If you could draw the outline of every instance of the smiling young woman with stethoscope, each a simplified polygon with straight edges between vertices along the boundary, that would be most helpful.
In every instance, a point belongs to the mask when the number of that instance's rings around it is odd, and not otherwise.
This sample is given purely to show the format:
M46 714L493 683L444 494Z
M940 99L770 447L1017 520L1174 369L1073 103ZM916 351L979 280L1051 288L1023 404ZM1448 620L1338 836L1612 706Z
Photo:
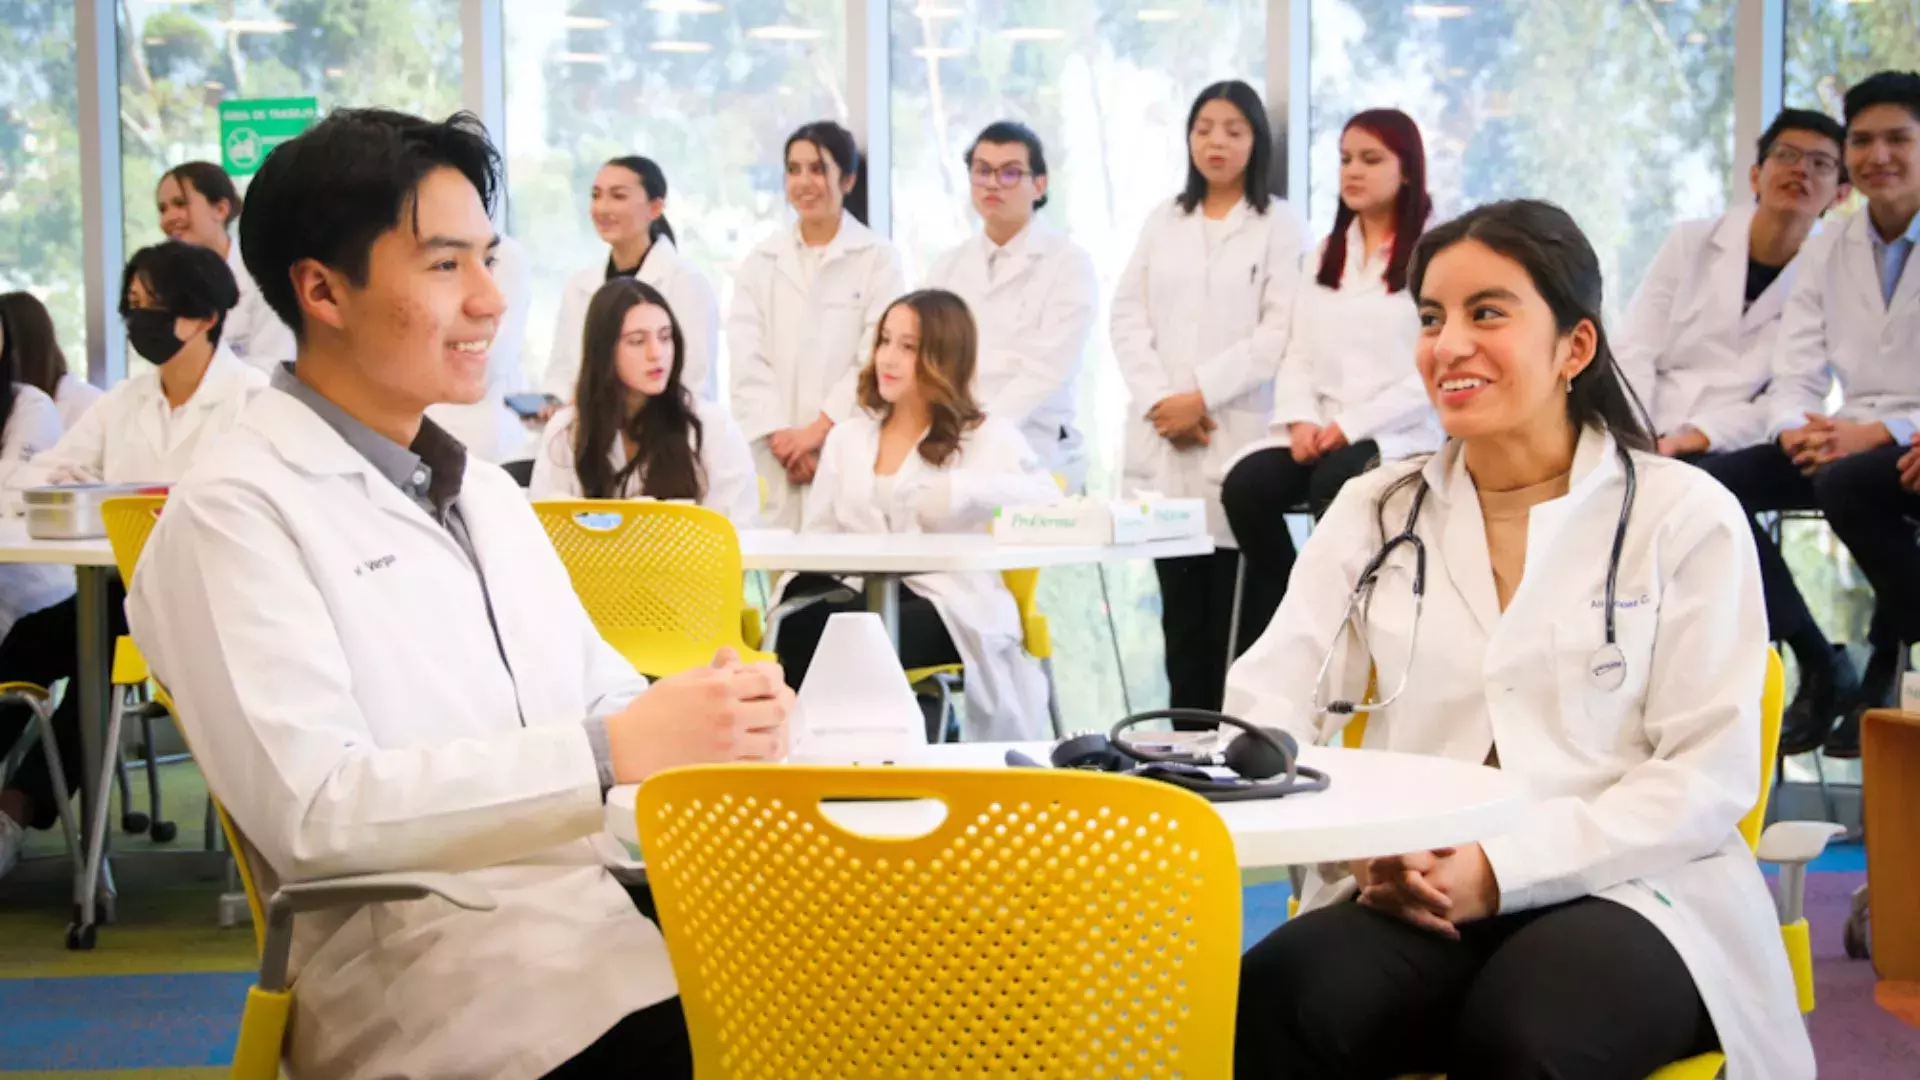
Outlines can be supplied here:
M1767 650L1756 553L1737 503L1700 470L1657 456L1605 343L1598 259L1569 216L1548 203L1510 202L1483 207L1426 234L1409 280L1422 318L1416 364L1450 441L1426 462L1385 466L1348 483L1301 554L1290 588L1266 633L1229 674L1227 711L1308 741L1332 738L1375 678L1365 746L1495 764L1521 777L1536 803L1510 833L1454 848L1371 860L1310 876L1302 912L1246 954L1241 982L1235 1075L1378 1077L1443 1072L1452 1077L1641 1078L1678 1059L1722 1047L1731 1077L1801 1078L1815 1074L1768 890L1736 824L1757 798L1761 766L1759 706Z

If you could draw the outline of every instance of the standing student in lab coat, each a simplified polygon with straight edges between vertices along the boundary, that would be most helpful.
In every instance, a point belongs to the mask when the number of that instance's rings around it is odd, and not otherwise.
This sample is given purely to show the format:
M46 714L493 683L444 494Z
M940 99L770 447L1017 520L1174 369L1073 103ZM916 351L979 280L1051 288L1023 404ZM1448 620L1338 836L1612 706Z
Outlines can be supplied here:
M666 217L667 180L661 167L646 157L626 156L609 160L600 169L592 185L590 209L595 231L610 246L606 262L579 269L565 284L544 383L545 391L563 402L572 400L581 365L582 338L590 301L602 285L622 276L648 283L668 299L687 345L684 384L705 401L717 401L718 308L714 288L705 276L678 252L675 234Z
M1239 551L1220 503L1221 480L1234 457L1264 434L1273 405L1273 377L1287 339L1288 320L1299 270L1302 230L1290 206L1267 192L1272 143L1263 104L1251 87L1237 81L1211 85L1196 98L1188 118L1189 166L1185 191L1149 216L1113 300L1111 342L1131 399L1124 443L1124 488L1205 500L1214 554L1157 561L1170 697L1173 706L1218 708Z
M1765 413L1757 401L1770 378L1772 354L1801 251L1824 213L1836 205L1845 185L1842 125L1823 113L1785 108L1761 136L1749 179L1757 202L1733 208L1717 218L1681 223L1669 235L1633 298L1617 350L1622 371L1652 419L1660 453L1684 458L1743 449L1765 441Z
M871 360L859 374L860 410L834 426L806 505L804 532L904 533L984 531L999 506L1056 501L1061 492L1015 424L983 412L973 397L978 337L966 304L950 292L925 289L900 298L886 309ZM901 661L909 669L963 661L966 667L965 736L974 741L1017 741L1044 738L1048 721L1046 680L1039 663L1024 650L1022 618L999 573L926 573L909 577L899 610ZM830 613L862 609L856 601L843 604L820 602L787 617L778 639L778 651L792 686L800 685ZM825 575L800 575L788 582L783 595L797 597L841 587Z
M521 360L525 341L532 288L532 270L527 250L516 240L502 233L494 255L493 276L505 299L506 309L488 353L485 396L471 404L438 404L429 408L427 415L456 438L476 457L494 463L527 457L525 449L531 439L525 423L504 401L508 396L521 393L527 383Z
M224 259L206 248L172 240L134 252L124 272L120 314L135 352L155 368L120 382L63 434L55 417L34 423L37 434L12 443L16 428L8 427L10 451L39 450L24 463L14 457L0 472L8 503L17 501L19 490L44 484L174 482L221 435L233 427L249 399L267 380L224 349L223 322L237 301L239 292ZM48 685L79 670L75 649L77 614L71 573L33 577L34 587L7 599L25 616L14 628L21 640L40 643L18 668L0 668L0 679L18 678ZM0 865L8 862L10 823L48 829L58 818L51 777L36 747L10 790L0 794ZM68 693L52 718L70 794L80 783L78 694ZM110 586L109 618L115 635L125 633L119 581ZM26 400L46 400L38 391L29 391ZM0 745L11 740L0 730Z
M1496 764L1527 786L1535 805L1509 833L1448 849L1369 860L1311 875L1300 914L1255 946L1242 961L1235 1076L1392 1076L1642 1078L1683 1057L1723 1048L1730 1080L1805 1080L1815 1072L1769 890L1737 824L1758 798L1765 642L1759 577L1749 531L1737 502L1699 470L1657 455L1612 361L1602 327L1599 261L1569 216L1545 202L1486 205L1426 235L1409 278L1422 318L1417 366L1452 441L1425 462L1385 466L1347 485L1309 542L1278 615L1231 672L1227 709L1311 742L1332 738L1342 724L1323 703L1360 699L1377 671L1366 747ZM1405 531L1424 543L1424 606L1411 592L1419 549L1402 542L1387 559L1358 633L1346 628L1347 602L1375 551ZM1606 584L1617 549L1617 589Z
M29 292L14 292L0 295L0 351L18 381L34 387L52 398L58 407L63 430L72 428L89 407L101 398L105 392L69 370L65 356L59 345L51 317L45 306Z
M856 381L882 311L906 289L900 259L890 243L864 226L865 201L859 152L851 132L830 121L806 124L788 138L784 152L786 196L798 217L794 227L771 236L749 255L738 270L727 326L730 354L731 407L753 449L757 467L769 487L764 516L771 525L793 529L800 524L805 491L813 479L828 431L856 411Z
M1077 396L1085 349L1099 308L1098 283L1090 256L1063 233L1038 221L1035 215L1048 201L1048 172L1042 143L1032 130L1012 120L988 124L965 154L974 208L982 220L982 233L935 259L926 285L954 292L968 304L981 334L977 397L986 413L1021 427L1045 467L1066 479L1069 491L1083 488L1087 462L1077 418Z
M1341 139L1341 197L1332 230L1320 246L1315 277L1301 276L1278 373L1270 431L1275 445L1252 450L1230 467L1222 489L1222 503L1245 562L1241 623L1257 635L1277 609L1296 555L1284 513L1304 502L1318 519L1347 481L1378 463L1436 450L1444 438L1413 361L1419 319L1405 286L1408 261L1431 213L1421 132L1412 119L1396 109L1364 111L1349 120Z
M161 228L167 237L210 249L225 259L240 291L240 300L231 311L222 336L229 349L242 360L268 374L279 364L292 360L295 351L292 331L272 311L246 268L231 235L234 222L241 216L243 203L232 180L219 165L203 161L191 161L172 168L163 175L155 191Z
M622 276L602 284L588 306L584 328L583 365L572 403L551 418L536 460L529 491L532 498L654 499L694 501L727 516L741 529L757 522L758 479L747 443L725 408L694 396L683 383L685 335L665 297L650 284Z
M427 899L300 916L291 957L298 983L285 1050L292 1077L487 1077L505 1080L614 1076L643 1062L649 1077L690 1078L690 1049L663 940L607 869L616 847L604 832L604 792L680 764L781 757L790 696L772 665L745 666L724 650L713 666L648 685L597 635L523 493L501 468L474 459L423 414L432 403L477 401L485 392L486 348L505 312L488 266L499 158L478 122L465 114L439 124L383 110L338 110L270 155L254 182L241 245L276 311L299 329L300 355L250 407L234 434L174 489L145 553L127 605L135 637L172 697L199 764L248 845L262 885L377 872L452 873L498 902L485 913Z
M1915 544L1911 502L1900 489L1898 462L1920 422L1920 273L1909 256L1920 239L1920 72L1881 72L1846 93L1846 165L1854 186L1868 199L1865 209L1810 241L1803 255L1773 354L1770 385L1762 399L1764 443L1732 454L1711 456L1703 465L1735 493L1750 513L1817 506L1875 590L1876 608L1868 638L1873 650L1865 675L1857 679L1844 651L1829 644L1813 619L1776 545L1756 524L1772 636L1793 648L1802 684L1785 717L1780 750L1788 755L1823 747L1830 757L1857 757L1859 716L1894 701L1906 662L1904 643L1920 640L1920 554ZM1843 406L1829 417L1825 400L1837 381Z

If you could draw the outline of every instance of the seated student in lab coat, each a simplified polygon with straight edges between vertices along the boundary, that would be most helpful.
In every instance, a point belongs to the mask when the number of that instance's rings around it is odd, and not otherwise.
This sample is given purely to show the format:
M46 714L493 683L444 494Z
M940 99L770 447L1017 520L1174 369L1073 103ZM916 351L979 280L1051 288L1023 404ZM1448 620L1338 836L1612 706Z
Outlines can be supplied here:
M1341 196L1332 229L1319 248L1316 277L1300 277L1285 349L1275 381L1272 442L1249 452L1229 468L1222 489L1222 504L1245 562L1241 621L1255 633L1266 626L1282 597L1297 554L1284 512L1304 502L1318 519L1347 481L1378 463L1436 450L1444 438L1413 361L1419 318L1405 285L1408 260L1431 215L1422 138L1414 120L1396 109L1362 111L1349 120L1341 139Z
M798 216L795 226L771 236L746 257L738 270L727 325L730 353L730 405L754 451L757 468L769 487L763 516L775 527L799 527L805 493L814 476L828 431L856 411L856 382L882 310L906 289L899 255L890 243L864 226L865 200L859 151L851 133L831 121L807 123L788 138L784 152L786 197Z
M1750 513L1817 507L1874 589L1877 605L1868 636L1873 650L1865 674L1857 679L1844 650L1829 644L1811 615L1776 544L1754 523L1766 590L1769 633L1792 647L1802 681L1785 719L1780 748L1785 755L1823 748L1830 757L1858 757L1860 716L1867 710L1893 704L1906 662L1905 643L1920 640L1920 560L1915 557L1912 498L1902 492L1898 463L1920 424L1920 271L1909 256L1920 239L1920 72L1883 72L1858 83L1846 93L1846 168L1867 207L1809 241L1801 258L1773 353L1758 446L1707 458L1702 465L1731 489ZM1828 416L1826 400L1836 381L1843 397L1840 410Z
M287 326L275 315L252 278L231 235L233 224L241 216L243 203L232 180L219 165L203 161L191 161L172 168L163 175L155 191L161 228L168 238L208 248L226 260L241 295L225 324L223 337L229 349L242 360L269 375L278 364L293 360L295 339Z
M301 916L292 956L297 986L286 1051L291 1077L602 1077L645 1063L649 1077L690 1078L690 1051L663 939L607 869L616 848L603 831L604 791L680 764L781 757L790 698L774 665L744 666L724 651L712 666L648 686L596 633L522 491L501 468L472 458L423 414L435 402L475 402L485 393L486 349L505 312L488 266L499 158L478 122L465 114L439 124L384 110L339 110L270 154L252 185L241 245L272 306L298 331L300 355L249 408L237 429L174 490L146 551L127 605L135 637L174 698L198 762L253 852L263 885L389 870L455 873L497 900L495 911L469 911L431 900Z
M62 435L56 420L34 424L37 434L14 444L15 426L8 426L8 451L38 450L24 463L11 452L0 476L8 502L18 502L20 490L45 484L170 482L178 479L195 459L236 423L249 398L266 383L266 377L235 358L222 343L224 323L239 295L226 261L208 249L170 241L134 252L124 272L120 311L133 350L156 367L119 383ZM75 649L77 613L71 572L37 578L38 588L6 599L25 615L14 629L21 645L37 640L29 656L12 656L0 676L48 685L79 670ZM58 808L44 759L35 747L11 790L0 794L0 865L9 862L9 833L18 841L16 824L45 829L57 821ZM78 694L69 692L53 716L69 794L80 784ZM119 581L110 586L109 618L115 635L126 633ZM5 724L0 724L0 744L12 745Z
M692 501L729 517L741 529L757 522L758 478L746 440L724 407L694 396L682 381L685 359L683 330L663 294L644 281L622 276L602 284L588 305L583 332L583 364L572 404L559 411L548 424L529 485L531 498L643 498Z
M1765 641L1760 583L1749 531L1737 502L1698 469L1656 455L1605 344L1599 260L1570 217L1552 204L1521 201L1486 205L1427 233L1408 280L1421 312L1417 366L1451 441L1425 461L1386 465L1347 484L1304 549L1291 586L1267 632L1230 671L1227 710L1310 743L1331 740L1343 723L1325 703L1360 700L1378 671L1364 742L1370 748L1496 764L1521 779L1535 803L1511 832L1455 847L1319 868L1303 891L1303 909L1243 958L1235 1076L1645 1077L1675 1060L1723 1048L1731 1080L1812 1078L1815 1067L1767 885L1736 824L1758 798ZM1343 618L1364 566L1386 541L1407 531L1425 545L1425 604L1411 590L1419 548L1402 542L1387 559L1358 633ZM1611 552L1618 543L1615 620L1605 620Z
M981 334L977 395L984 412L1020 427L1047 469L1066 478L1069 491L1083 488L1088 461L1077 419L1077 398L1085 348L1099 309L1098 283L1091 257L1063 233L1038 221L1035 213L1048 202L1048 172L1042 143L1032 130L1014 121L999 121L986 126L966 153L973 205L982 222L982 233L939 257L929 271L927 287L950 290L967 302Z
M718 396L717 365L719 321L715 290L704 274L678 252L675 234L666 217L667 180L661 167L646 157L627 156L610 159L600 169L592 185L590 208L594 229L610 248L605 262L581 268L566 281L543 385L546 392L562 402L572 401L582 361L582 335L590 302L602 285L621 277L639 280L657 289L671 304L686 344L684 384L704 401L716 401Z
M69 618L62 637L57 614L44 617L40 613L58 607L74 593L74 575L70 567L0 563L0 681L25 681L47 686L76 670L73 627ZM0 321L0 486L34 454L52 446L61 434L61 420L53 398L19 378L10 326ZM17 864L26 828L50 828L58 813L51 773L37 741L0 795L0 879ZM64 775L71 791L78 778L79 731L70 714L57 727ZM24 706L0 708L0 746L11 749L30 718Z
M1234 80L1210 85L1195 99L1188 120L1189 165L1185 191L1151 214L1113 297L1112 346L1131 399L1124 437L1124 489L1205 500L1214 553L1157 561L1171 705L1214 710L1220 704L1239 551L1219 500L1227 465L1265 434L1273 404L1273 378L1286 342L1302 247L1302 228L1291 206L1268 193L1268 172L1273 150L1264 106L1251 86ZM1243 622L1242 642L1258 633Z
M974 322L963 301L950 292L924 289L900 298L886 309L871 359L858 376L860 410L838 423L829 437L807 502L804 533L982 533L1002 505L1053 502L1063 496L1015 424L982 412L973 396L978 339ZM1022 622L1014 600L998 573L926 573L906 578L898 622L902 665L909 669L961 662L966 665L965 734L969 740L1015 741L1044 738L1048 721L1046 680L1038 662L1024 650ZM817 603L785 618L776 642L791 686L799 687L830 613L865 609L860 601ZM782 595L793 598L840 588L841 583L826 575L801 574L787 582Z
M1757 201L1731 209L1717 218L1680 223L1669 235L1634 296L1616 349L1621 369L1652 420L1659 453L1684 458L1743 449L1765 441L1765 409L1757 400L1770 379L1772 354L1801 253L1824 214L1843 197L1847 180L1843 160L1844 129L1825 113L1784 108L1761 136L1749 179Z
M76 425L81 415L104 395L104 391L72 372L59 345L50 313L36 297L26 292L0 293L0 351L6 354L5 360L17 381L34 387L53 399L59 410L62 429L69 429Z

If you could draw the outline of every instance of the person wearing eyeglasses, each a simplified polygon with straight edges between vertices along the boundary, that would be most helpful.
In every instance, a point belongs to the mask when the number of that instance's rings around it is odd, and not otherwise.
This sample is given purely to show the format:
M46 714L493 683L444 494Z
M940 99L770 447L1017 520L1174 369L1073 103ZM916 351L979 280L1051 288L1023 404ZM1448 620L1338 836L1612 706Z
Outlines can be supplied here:
M1788 642L1798 662L1803 686L1785 715L1780 749L1785 755L1823 749L1831 757L1858 757L1860 715L1895 700L1907 657L1903 644L1920 638L1920 562L1913 523L1920 509L1902 486L1900 463L1920 425L1920 273L1911 256L1920 239L1920 72L1881 71L1845 92L1845 163L1850 180L1867 201L1862 209L1809 243L1789 295L1773 357L1756 446L1708 459L1703 466L1738 496L1749 513L1817 507L1873 588L1877 605L1867 637L1873 652L1857 683L1844 651L1830 644L1812 617L1775 542L1755 523L1772 638ZM1840 390L1841 407L1830 410L1831 391Z
M1669 235L1634 296L1618 350L1622 369L1651 419L1661 454L1685 458L1740 449L1765 442L1765 413L1757 400L1769 381L1772 354L1800 254L1824 214L1844 196L1847 179L1842 156L1845 129L1828 115L1804 109L1783 109L1760 137L1749 180L1756 202L1731 209L1718 217L1680 223Z
M980 340L976 391L985 413L1019 427L1044 465L1077 491L1083 484L1088 461L1077 421L1077 392L1085 348L1098 311L1098 283L1090 255L1061 232L1037 220L1036 211L1048 204L1048 170L1042 142L1031 129L1015 121L997 121L983 129L963 158L969 172L972 203L982 223L982 233L940 256L932 265L927 284L962 296L979 326Z

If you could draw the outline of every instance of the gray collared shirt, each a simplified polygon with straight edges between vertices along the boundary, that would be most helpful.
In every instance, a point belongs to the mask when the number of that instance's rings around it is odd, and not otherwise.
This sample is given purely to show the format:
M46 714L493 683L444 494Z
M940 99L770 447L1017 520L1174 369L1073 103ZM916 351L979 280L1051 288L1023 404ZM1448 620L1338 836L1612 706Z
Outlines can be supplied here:
M425 417L411 446L403 446L366 425L299 379L289 363L275 368L270 385L306 405L348 444L448 533L465 555L478 580L502 664L513 678L485 577L468 528L457 503L466 471L467 451L462 443ZM604 719L589 719L584 724L596 764L603 793L614 785L614 777Z

